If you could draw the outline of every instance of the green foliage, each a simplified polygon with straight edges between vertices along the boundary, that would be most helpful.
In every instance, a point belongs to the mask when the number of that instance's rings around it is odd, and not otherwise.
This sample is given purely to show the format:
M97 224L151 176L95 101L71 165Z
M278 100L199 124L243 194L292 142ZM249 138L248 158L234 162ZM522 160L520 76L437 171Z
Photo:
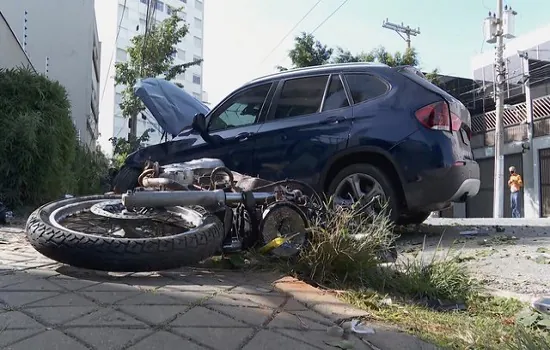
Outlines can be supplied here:
M149 133L155 131L151 128L146 130L141 136L136 138L132 137L128 140L124 138L113 137L109 139L113 146L113 157L111 160L111 164L113 168L120 169L124 163L127 156L135 150L140 148L145 147L145 143L150 139Z
M137 81L142 78L163 76L167 80L171 80L177 75L185 72L188 67L201 64L202 59L178 65L174 65L174 59L177 52L176 45L188 34L188 26L183 24L183 20L179 15L181 8L179 9L174 9L171 16L162 21L159 25L152 25L147 35L141 34L132 37L130 41L131 45L126 50L128 54L128 61L124 62L117 62L115 65L116 72L115 77L115 85L125 85L122 97L122 102L120 105L123 116L128 117L135 115L144 110L143 103L133 94L133 88Z
M0 69L0 119L3 125L0 131L0 172L2 176L0 183L0 201L13 208L25 205L37 205L56 198L65 193L78 194L79 189L89 191L94 189L95 180L102 168L96 168L90 157L83 156L83 151L77 143L75 130L71 118L70 104L65 88L57 82L53 81L26 68L9 69ZM78 174L88 173L85 177Z
M295 38L294 48L289 53L289 58L291 59L293 67L296 68L320 65L330 63L371 62L383 63L391 67L405 65L418 66L419 62L419 57L417 51L413 48L409 48L403 53L399 52L391 53L381 46L368 52L362 52L356 55L340 47L336 47L336 52L319 41L315 39L313 35L304 32ZM435 84L439 84L437 68L425 76L428 80ZM283 71L288 69L277 65L276 69Z

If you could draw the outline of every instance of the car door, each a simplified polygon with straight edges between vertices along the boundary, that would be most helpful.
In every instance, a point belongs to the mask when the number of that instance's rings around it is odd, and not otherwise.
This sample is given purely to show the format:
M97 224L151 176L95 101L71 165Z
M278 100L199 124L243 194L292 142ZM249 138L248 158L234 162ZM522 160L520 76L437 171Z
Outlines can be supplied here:
M274 84L270 82L249 87L237 92L216 108L207 116L207 126L208 134L214 137L219 136L219 142L211 143L204 141L198 134L190 146L181 148L182 155L176 158L180 159L215 158L221 159L229 169L242 173L249 174L252 166L255 138L259 128L265 117L270 99L273 94L272 88Z
M318 184L323 167L331 156L337 152L346 148L352 121L352 114L349 97L345 89L340 74L325 74L313 76L287 79L279 83L266 122L261 125L256 142L256 148L253 166L253 172L262 178L273 181L291 178L304 181L313 185Z

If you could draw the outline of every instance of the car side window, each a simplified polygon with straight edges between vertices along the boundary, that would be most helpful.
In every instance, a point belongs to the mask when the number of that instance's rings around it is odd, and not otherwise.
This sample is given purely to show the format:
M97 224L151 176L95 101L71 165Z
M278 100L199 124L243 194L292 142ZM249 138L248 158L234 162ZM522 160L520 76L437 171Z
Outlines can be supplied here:
M323 98L324 92L328 78L328 75L319 76L293 79L284 82L275 113L274 118L281 119L295 117L319 112Z
M215 111L210 120L208 130L210 132L218 131L255 124L259 121L259 117L264 103L271 87L272 83L265 84L253 87L238 94L229 100L216 111Z
M345 77L349 87L352 97L354 104L357 104L380 96L384 94L388 91L389 87L385 82L378 78L374 76L366 74L346 74Z
M344 87L340 78L339 75L332 75L329 85L329 88L327 92L323 106L323 111L328 111L346 107L350 106L345 92Z

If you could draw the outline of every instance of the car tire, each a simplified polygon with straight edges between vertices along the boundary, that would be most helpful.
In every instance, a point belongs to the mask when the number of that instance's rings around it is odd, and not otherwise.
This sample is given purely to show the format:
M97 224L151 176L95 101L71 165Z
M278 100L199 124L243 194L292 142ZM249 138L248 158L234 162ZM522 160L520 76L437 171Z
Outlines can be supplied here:
M126 193L128 190L132 190L138 187L138 180L140 173L141 175L142 170L135 168L127 166L123 166L118 172L113 181L112 187L112 191L118 194Z
M397 224L402 225L417 225L421 224L430 216L431 212L421 212L417 213L413 213L404 215L397 220Z
M389 216L390 220L395 223L400 216L400 208L399 204L400 202L395 189L395 186L386 174L381 170L375 166L368 164L354 164L344 168L339 172L337 174L331 182L328 188L328 193L330 196L334 195L339 185L347 178L355 174L365 175L377 181L381 187L388 202L388 207L390 211Z

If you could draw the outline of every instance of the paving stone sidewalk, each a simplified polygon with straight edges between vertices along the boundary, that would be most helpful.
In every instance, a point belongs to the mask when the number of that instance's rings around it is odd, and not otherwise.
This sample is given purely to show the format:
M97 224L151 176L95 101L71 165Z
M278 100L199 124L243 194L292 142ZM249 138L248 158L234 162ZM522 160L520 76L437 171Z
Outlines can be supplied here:
M0 228L0 349L68 349L72 350L87 349L267 349L336 349L343 339L327 335L327 329L340 319L357 316L363 313L312 287L293 279L271 274L205 270L198 268L189 268L152 273L104 273L74 268L59 264L40 255L27 244L20 228ZM347 339L355 349L435 349L415 338L385 328L376 328L376 333L361 338L351 335Z

